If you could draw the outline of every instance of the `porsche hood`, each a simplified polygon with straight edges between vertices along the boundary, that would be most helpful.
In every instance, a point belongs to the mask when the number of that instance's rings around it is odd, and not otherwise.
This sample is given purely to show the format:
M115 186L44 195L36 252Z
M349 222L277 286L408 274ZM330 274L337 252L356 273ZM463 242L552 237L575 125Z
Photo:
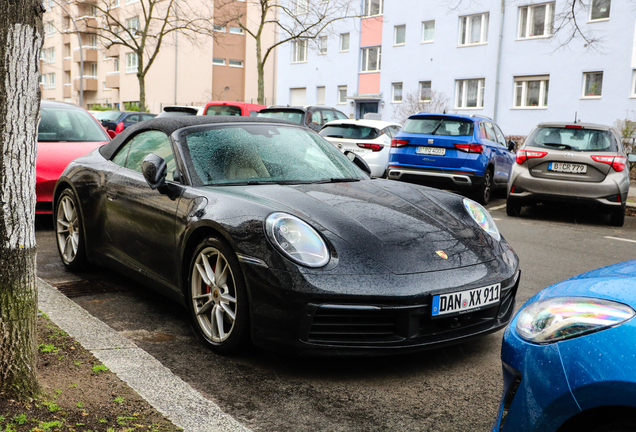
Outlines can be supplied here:
M478 226L463 208L462 197L412 185L406 183L378 180L346 183L316 184L289 186L261 186L244 188L245 198L258 201L276 211L283 211L299 216L319 230L326 230L339 237L352 248L358 248L386 270L395 274L417 273L444 270L475 265L492 260L504 251L500 244ZM341 255L347 251L337 250Z

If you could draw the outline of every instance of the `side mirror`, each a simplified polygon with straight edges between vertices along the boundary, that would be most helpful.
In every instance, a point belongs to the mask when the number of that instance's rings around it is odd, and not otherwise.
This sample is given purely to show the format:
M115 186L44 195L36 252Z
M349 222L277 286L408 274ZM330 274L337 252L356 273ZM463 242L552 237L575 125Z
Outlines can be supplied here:
M632 153L629 153L628 156L628 161L631 163L635 163L636 161L636 154Z
M371 176L371 170L369 166L363 158L362 158L357 154L351 151L345 151L344 153L347 158L359 168L370 176Z
M164 159L157 155L151 153L145 157L142 163L142 173L150 188L154 190L159 188L165 185L165 180L167 173L167 165Z
M109 130L111 129L107 130L107 133L111 139L115 138L117 135L117 133L113 130Z
M509 140L508 143L508 150L512 152L516 147L516 145L515 141L511 140Z

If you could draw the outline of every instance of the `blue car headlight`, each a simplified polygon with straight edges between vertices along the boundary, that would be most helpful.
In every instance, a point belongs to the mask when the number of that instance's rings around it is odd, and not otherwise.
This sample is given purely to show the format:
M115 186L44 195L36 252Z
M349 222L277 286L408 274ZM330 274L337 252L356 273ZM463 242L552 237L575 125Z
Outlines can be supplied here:
M308 267L316 268L324 266L329 262L330 254L325 242L315 229L302 220L292 215L280 212L276 212L269 215L266 219L265 224L267 236L275 247L285 256L296 263Z
M563 340L580 336L618 325L632 318L636 313L632 308L624 304L607 300L584 297L558 297L538 301L527 306L520 311L516 323L515 330L520 337L529 342L541 344L557 342Z
M501 237L500 233L494 221L488 211L482 206L476 202L465 197L462 201L467 212L476 223L497 241L500 241Z

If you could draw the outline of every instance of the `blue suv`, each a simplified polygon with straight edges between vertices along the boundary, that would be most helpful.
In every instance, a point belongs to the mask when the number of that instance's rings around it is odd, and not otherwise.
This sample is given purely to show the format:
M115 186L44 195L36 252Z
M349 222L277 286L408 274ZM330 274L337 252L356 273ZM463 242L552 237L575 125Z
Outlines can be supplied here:
M476 201L482 204L488 204L493 188L506 188L515 157L513 152L515 144L512 140L507 143L501 129L490 119L486 117L442 114L420 113L408 117L401 130L391 141L391 153L386 175L389 179L400 180L453 190L468 190Z

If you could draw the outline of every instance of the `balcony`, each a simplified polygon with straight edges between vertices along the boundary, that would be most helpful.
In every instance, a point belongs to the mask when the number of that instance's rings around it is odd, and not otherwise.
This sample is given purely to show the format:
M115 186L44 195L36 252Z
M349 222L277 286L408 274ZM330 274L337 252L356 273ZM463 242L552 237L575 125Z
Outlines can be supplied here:
M64 84L63 89L63 96L64 98L68 98L72 97L72 90L70 82L69 84Z
M97 31L96 26L97 28L97 22L96 18L87 16L88 17L82 17L75 20L75 24L77 25L79 32L86 33L96 33Z
M84 76L82 79L83 91L97 91L98 87L98 81L96 77ZM79 91L80 89L80 77L74 79L74 90Z
M97 62L98 57L98 53L97 48L89 47L82 47L83 62ZM81 60L80 49L75 49L73 54L73 58L74 62L80 62Z
M112 72L114 73L109 73L106 75L105 84L107 88L119 88L120 77L119 72Z
M113 45L109 48L104 50L104 55L107 57L119 57L120 45Z
M65 57L63 60L63 71L70 71L71 69L71 57Z

